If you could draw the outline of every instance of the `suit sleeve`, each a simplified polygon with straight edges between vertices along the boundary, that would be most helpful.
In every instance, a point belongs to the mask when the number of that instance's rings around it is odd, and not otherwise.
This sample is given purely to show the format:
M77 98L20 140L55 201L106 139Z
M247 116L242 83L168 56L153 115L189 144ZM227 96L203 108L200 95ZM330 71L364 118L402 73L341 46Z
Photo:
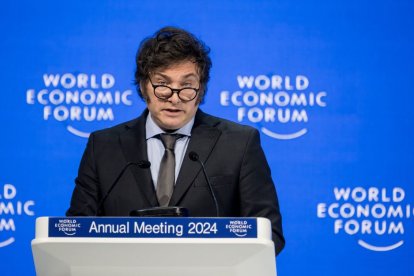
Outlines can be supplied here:
M258 131L255 129L250 132L248 141L246 145L242 163L239 182L240 188L240 193L241 215L247 217L263 217L267 218L271 221L272 229L272 239L275 245L276 254L280 253L285 244L282 228L282 220L279 207L278 199L275 187L271 177L271 173L267 161L260 143L260 137Z
M92 216L96 215L99 198L99 188L98 190L99 181L98 176L96 170L96 164L94 158L94 135L92 134L89 138L88 142L79 166L78 175L75 181L75 187L72 196L70 206L66 213L67 216Z

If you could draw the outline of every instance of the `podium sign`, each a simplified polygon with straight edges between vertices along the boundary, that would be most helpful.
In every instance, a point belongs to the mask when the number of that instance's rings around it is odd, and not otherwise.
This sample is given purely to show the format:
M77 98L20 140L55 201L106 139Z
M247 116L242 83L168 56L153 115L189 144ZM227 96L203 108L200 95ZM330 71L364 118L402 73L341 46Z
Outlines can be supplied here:
M257 224L256 219L248 218L228 218L222 219L200 218L87 218L81 217L79 218L49 218L48 237L69 237L67 236L80 237L117 238L257 238Z
M276 267L274 251L274 245L271 239L271 228L268 219L260 218L172 218L106 217L41 217L36 220L36 237L32 242L32 248L37 275L44 276L74 275L78 276L95 275L140 275L159 276L163 275L176 276L245 276L249 275L276 276Z

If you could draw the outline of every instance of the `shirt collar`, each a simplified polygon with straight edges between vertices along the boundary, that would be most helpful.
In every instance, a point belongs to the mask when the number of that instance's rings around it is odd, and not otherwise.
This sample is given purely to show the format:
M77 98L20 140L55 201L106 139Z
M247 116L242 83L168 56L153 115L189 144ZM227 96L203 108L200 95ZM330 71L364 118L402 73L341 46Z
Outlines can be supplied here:
M165 131L160 128L154 121L151 115L151 113L149 113L146 120L146 137L147 141L148 139L165 132ZM191 131L194 124L194 122L195 118L193 117L190 121L181 128L173 132L175 134L181 134L187 136L191 136Z

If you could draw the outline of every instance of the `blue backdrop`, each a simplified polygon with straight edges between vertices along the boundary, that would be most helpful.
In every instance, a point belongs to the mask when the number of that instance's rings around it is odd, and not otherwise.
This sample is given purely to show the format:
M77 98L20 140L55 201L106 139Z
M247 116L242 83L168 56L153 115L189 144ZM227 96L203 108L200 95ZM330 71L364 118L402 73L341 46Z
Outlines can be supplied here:
M144 104L137 96L133 85L134 57L140 41L164 25L175 25L189 30L197 35L210 46L213 65L211 80L205 104L201 107L204 111L258 128L279 195L287 246L277 260L279 275L414 275L413 253L414 177L412 170L414 151L412 144L414 111L411 106L414 99L411 85L413 78L414 5L412 1L284 1L74 1L3 1L0 11L1 63L0 120L2 127L0 139L1 164L0 183L0 275L35 275L30 243L34 236L34 223L37 216L62 216L68 207L79 162L87 140L83 138L91 131L111 126L135 117L143 111Z

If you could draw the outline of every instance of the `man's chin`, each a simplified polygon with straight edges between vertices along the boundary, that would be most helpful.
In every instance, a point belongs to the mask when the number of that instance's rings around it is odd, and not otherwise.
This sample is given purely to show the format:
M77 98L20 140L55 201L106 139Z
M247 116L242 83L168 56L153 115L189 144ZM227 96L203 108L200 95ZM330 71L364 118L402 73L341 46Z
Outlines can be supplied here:
M184 123L180 122L161 122L160 128L161 128L166 131L174 131L184 126Z

